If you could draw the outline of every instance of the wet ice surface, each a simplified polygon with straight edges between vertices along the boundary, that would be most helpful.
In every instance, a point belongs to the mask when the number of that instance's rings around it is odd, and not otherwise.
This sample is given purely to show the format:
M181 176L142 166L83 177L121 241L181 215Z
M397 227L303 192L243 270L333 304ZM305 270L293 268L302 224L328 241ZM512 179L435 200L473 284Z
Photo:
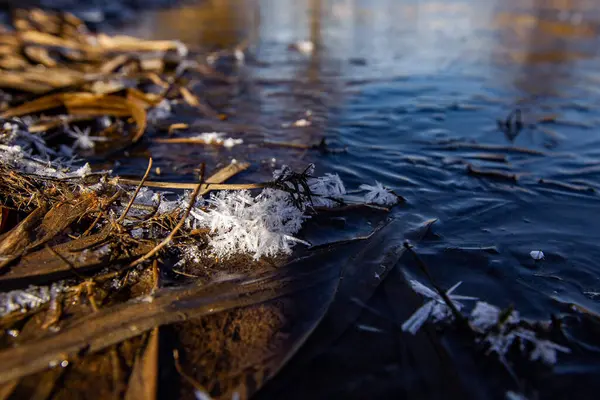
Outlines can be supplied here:
M191 120L195 134L217 130L244 140L244 145L229 149L153 144L116 165L115 173L142 174L149 153L164 173L161 179L186 180L202 160L215 166L233 159L253 162L253 169L234 181L264 180L283 163L299 168L314 161L319 172L337 172L349 188L376 181L407 198L407 205L395 209L394 214L412 213L426 218L438 218L433 234L416 247L440 286L448 288L460 279L464 292L502 308L514 304L523 317L546 319L553 313L566 312L570 303L600 313L600 229L599 193L600 187L600 99L597 49L599 26L598 11L586 2L572 2L571 8L558 9L534 3L526 5L487 2L331 1L312 9L307 2L265 0L261 2L260 24L250 6L235 8L244 2L223 2L230 13L215 13L211 21L199 6L150 14L126 32L156 38L177 38L202 47L233 46L247 36L254 38L241 69L240 83L224 90L222 103L213 105L231 117L224 123ZM315 145L324 137L334 147L348 151L331 154L260 145L264 139ZM308 39L316 45L308 54L288 50L289 44ZM518 108L522 111L522 126L497 124ZM305 117L310 109L310 126L289 126ZM421 277L417 266L407 261L406 272ZM543 260L532 257L532 252L543 251ZM360 231L346 230L349 237Z

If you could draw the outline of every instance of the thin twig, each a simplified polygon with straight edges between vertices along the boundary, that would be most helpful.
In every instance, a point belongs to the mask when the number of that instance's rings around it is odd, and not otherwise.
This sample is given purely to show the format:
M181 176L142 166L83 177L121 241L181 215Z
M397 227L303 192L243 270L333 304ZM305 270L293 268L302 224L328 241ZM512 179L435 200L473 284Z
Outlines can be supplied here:
M457 321L460 321L460 323L466 325L468 328L468 322L460 312L444 290L437 285L429 271L427 266L421 259L408 242L404 242L404 247L412 254L416 261L419 267L426 276L431 284L435 289L446 304L449 307Z
M122 223L134 202L137 196L148 176L151 170L153 162L152 158L150 157L148 162L148 166L146 171L144 175L138 185L135 191L126 208L121 216L116 222L120 224L121 223Z
M79 273L75 267L70 261L60 254L48 244L44 246L54 255L60 259L68 266L71 271L75 276L85 282L88 278L85 277Z
M184 214L179 222L165 239L146 254L130 264L128 267L134 267L147 260L153 256L170 242L178 231L182 228L194 205L197 197L203 185L202 186L202 181L198 184L197 184L190 201L188 206ZM203 179L204 171L204 162L203 164L201 172Z
M173 349L173 355L175 367L177 371L181 376L187 382L197 391L199 391L211 398L207 389L196 380L186 373L183 369L180 363L179 353L177 349Z

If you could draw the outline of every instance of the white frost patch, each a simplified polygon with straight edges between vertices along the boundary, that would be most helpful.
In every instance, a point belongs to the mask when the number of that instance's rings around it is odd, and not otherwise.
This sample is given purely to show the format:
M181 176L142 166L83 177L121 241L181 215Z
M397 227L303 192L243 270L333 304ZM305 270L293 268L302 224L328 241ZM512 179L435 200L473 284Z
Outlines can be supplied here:
M305 218L303 211L292 204L290 196L285 192L267 188L262 191L258 196L254 197L247 191L228 192L224 191L212 195L208 201L210 207L208 211L198 209L192 210L192 215L200 225L209 228L212 234L209 244L214 254L222 257L226 257L236 253L253 253L255 259L265 256L273 256L280 253L290 253L293 246L298 242L306 243L292 236L299 231Z
M501 310L495 306L485 302L478 301L471 313L470 320L472 328L478 331L484 331L497 324L500 317ZM513 310L509 316L508 316L506 321L510 323L518 323L520 319L518 311Z
M398 203L398 197L380 183L376 181L374 185L361 184L358 188L367 192L364 196L364 201L369 204L388 205L394 205Z
M437 322L452 319L453 317L451 310L443 299L438 293L415 280L411 280L410 283L413 289L418 293L426 297L432 299L421 307L406 321L402 324L402 330L410 333L414 335L428 319L433 322ZM459 287L462 282L458 282L445 293L452 302L456 309L460 310L464 305L457 300L476 300L476 298L467 296L456 295L452 293Z
M535 250L530 252L530 255L534 260L538 261L544 259L545 256L543 252L539 250Z
M27 125L24 118L22 124L6 122L2 126L0 138L0 163L6 166L24 173L60 179L84 177L92 172L88 164L80 167L72 165L77 161L73 156L73 150L65 145L57 152L47 147L44 139L41 136L27 132ZM83 133L77 129L84 141L89 140L93 141L96 137L90 137L89 133Z
M192 139L200 140L207 144L223 145L223 147L230 148L236 145L243 144L243 139L225 138L223 133L215 132L208 133L203 133L199 135L192 137Z
M295 42L291 47L295 49L299 52L305 55L309 55L313 53L315 48L315 46L313 42L308 40L302 40Z
M61 283L56 283L51 286L31 286L23 290L17 290L1 293L0 294L0 317L14 312L25 312L29 310L37 308L53 299L53 298L66 289Z
M312 125L312 123L310 120L306 119L302 118L304 119L300 119L290 124L291 123L284 123L283 122L282 127L286 128L291 127L307 127Z

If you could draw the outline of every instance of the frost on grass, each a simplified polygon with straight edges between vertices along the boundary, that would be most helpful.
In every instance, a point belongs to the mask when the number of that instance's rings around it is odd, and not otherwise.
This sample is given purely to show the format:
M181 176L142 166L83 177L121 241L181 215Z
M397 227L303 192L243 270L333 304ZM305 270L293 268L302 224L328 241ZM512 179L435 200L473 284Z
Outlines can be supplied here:
M288 193L268 188L262 191L258 196L254 197L247 191L229 192L225 191L213 194L207 202L209 206L208 210L194 209L192 215L200 226L209 228L211 233L209 245L214 254L221 257L226 257L236 253L252 253L255 259L265 256L274 256L280 253L290 253L293 246L302 241L292 236L299 231L305 218L303 210L294 205Z
M388 205L386 206L397 204L398 202L398 197L380 183L376 181L374 185L361 184L358 188L367 192L364 196L364 201L369 204Z
M486 302L478 301L473 308L468 318L470 328L476 333L478 342L486 348L488 354L496 353L500 359L504 359L510 350L516 347L521 353L528 356L529 360L542 362L548 365L556 364L558 352L569 353L571 349L539 337L520 317L518 311L509 309L504 311L497 307ZM417 310L402 326L403 331L415 334L425 322L429 321L435 323L452 321L453 317L450 308L439 294L416 280L410 280L413 290L430 300ZM459 311L465 307L457 300L478 300L473 297L456 295L452 292L460 285L460 281L445 293Z
M56 151L48 147L44 139L37 134L33 134L28 131L27 123L22 120L16 119L3 123L0 127L0 164L21 172L46 177L62 179L69 178L81 178L92 172L88 164L82 166L77 164L78 160L72 156L73 152L68 152L64 150Z
M58 283L51 286L31 286L23 290L17 290L0 293L0 317L14 312L25 312L29 310L34 309L48 302L64 290L65 288L62 284Z
M425 322L429 320L433 322L437 322L449 320L453 318L452 312L450 308L439 294L416 280L411 280L410 283L413 290L427 298L431 299L416 311L402 326L402 330L414 334L418 331ZM463 308L463 304L457 300L476 300L476 298L467 296L455 295L454 291L460 286L462 282L458 282L445 293L451 301L455 308L459 310Z
M484 334L482 341L488 349L488 352L494 352L501 358L505 356L512 347L518 343L518 347L521 352L528 352L530 361L540 361L548 365L552 365L556 363L557 359L557 352L569 353L570 349L547 340L539 338L535 332L525 327L520 325L521 320L517 311L512 310L508 313L504 313L497 307L484 302L478 302L472 312L470 319L470 324L474 331L479 333Z

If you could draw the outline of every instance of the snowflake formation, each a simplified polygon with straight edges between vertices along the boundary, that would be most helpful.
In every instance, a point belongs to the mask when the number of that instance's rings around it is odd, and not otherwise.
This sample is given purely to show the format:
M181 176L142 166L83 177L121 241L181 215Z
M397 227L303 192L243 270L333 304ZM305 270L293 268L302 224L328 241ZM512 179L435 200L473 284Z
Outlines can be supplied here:
M386 206L393 205L398 203L398 197L380 183L376 181L374 185L361 184L358 188L367 192L364 196L364 201L369 204L388 205Z

